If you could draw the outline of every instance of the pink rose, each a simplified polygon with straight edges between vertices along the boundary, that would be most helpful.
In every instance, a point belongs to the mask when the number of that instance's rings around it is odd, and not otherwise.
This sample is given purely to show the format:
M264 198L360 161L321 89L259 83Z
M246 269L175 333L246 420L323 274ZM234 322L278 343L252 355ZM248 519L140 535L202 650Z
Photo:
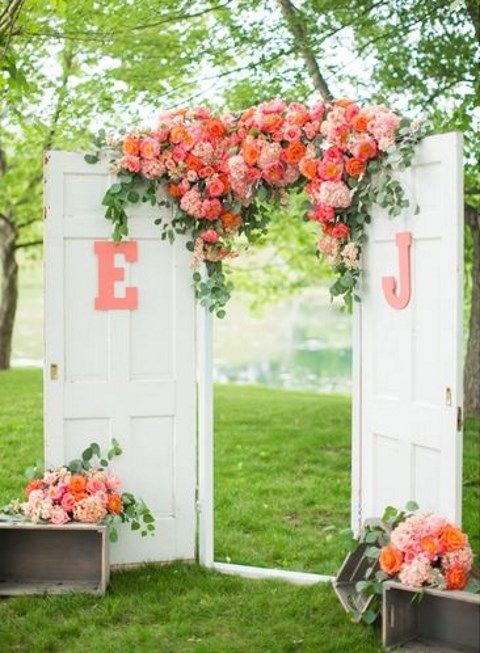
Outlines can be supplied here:
M91 494L95 494L99 492L104 492L106 489L105 483L101 481L94 478L92 478L88 480L86 487L87 491Z
M334 221L335 213L333 207L326 205L321 204L317 204L313 211L309 212L308 217L312 220L317 221L324 224Z
M284 140L286 140L290 142L298 140L300 138L301 134L300 128L296 125L292 124L286 124L283 130L283 136Z
M152 137L156 138L160 143L161 143L167 140L169 135L169 129L166 127L160 126L158 129L153 132L152 133Z
M262 173L262 177L270 184L277 184L283 180L285 173L285 169L281 162L276 161L266 165L263 169Z
M221 180L217 178L213 178L212 180L208 182L206 187L208 194L212 197L216 197L220 196L224 193L225 189L224 185Z
M218 233L213 229L209 229L201 234L201 237L204 242L213 244L218 242L220 237Z
M69 512L73 511L76 502L74 496L70 493L65 493L62 498L61 501L61 505L62 509L68 512Z
M182 144L178 144L173 148L172 153L173 159L177 162L183 161L186 158L187 154L187 150Z
M58 525L62 525L68 522L70 519L66 511L62 507L58 506L54 506L50 512L50 520L52 524Z
M334 161L343 164L343 155L342 151L339 147L335 146L331 146L325 151L323 156L324 160Z
M150 137L146 137L141 139L140 146L140 150L141 156L145 159L153 159L159 154L160 148L158 141Z
M136 173L140 171L141 164L139 156L129 155L125 155L121 160L121 166L131 172Z
M119 477L113 473L109 473L107 476L105 483L108 490L115 491L119 489L121 484L121 481Z
M210 220L214 220L218 218L223 211L223 207L221 203L218 199L214 198L215 199L207 199L202 201L201 216L204 218Z
M339 240L347 238L350 232L349 227L345 224L340 222L335 224L331 230L330 235L334 238Z

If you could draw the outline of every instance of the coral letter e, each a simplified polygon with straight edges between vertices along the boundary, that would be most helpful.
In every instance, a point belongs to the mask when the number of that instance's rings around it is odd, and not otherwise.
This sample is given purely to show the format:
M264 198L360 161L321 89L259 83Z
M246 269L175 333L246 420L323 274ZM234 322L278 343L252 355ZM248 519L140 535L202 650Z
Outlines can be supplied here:
M396 309L403 309L408 305L411 295L411 271L410 250L412 242L412 236L411 232L401 232L396 234L395 241L398 249L399 267L399 284L393 276L386 276L382 278L382 287L385 298L389 305Z
M96 241L94 244L94 250L98 258L98 294L95 300L95 310L134 310L138 308L138 290L136 287L126 286L124 297L115 297L115 282L124 281L125 273L125 268L115 266L115 254L122 254L127 262L132 263L137 260L137 241L132 241L119 243L115 243L108 241Z

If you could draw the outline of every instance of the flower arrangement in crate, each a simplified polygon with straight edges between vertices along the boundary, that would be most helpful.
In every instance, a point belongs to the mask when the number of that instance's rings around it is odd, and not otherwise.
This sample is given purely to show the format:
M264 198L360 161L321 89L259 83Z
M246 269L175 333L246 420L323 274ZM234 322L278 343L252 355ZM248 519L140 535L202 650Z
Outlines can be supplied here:
M356 590L366 597L370 597L368 608L361 617L364 622L373 623L380 611L383 581L395 580L409 587L417 589L419 597L425 588L433 588L443 590L464 590L479 592L480 584L471 574L473 559L473 553L466 534L445 517L435 513L419 513L417 504L411 500L403 511L392 507L387 507L380 522L366 525L359 541L370 545L366 550L366 555L373 564L366 570L365 578L356 583Z
M140 499L128 492L121 492L121 479L107 468L114 457L121 455L122 451L117 441L113 438L111 447L104 456L97 443L91 443L82 453L80 459L76 459L64 466L49 469L44 474L36 465L25 472L29 480L24 490L25 500L15 499L3 512L36 523L47 523L62 525L72 522L105 524L109 525L109 536L111 541L116 541L118 537L116 525L120 523L128 523L133 531L138 531L142 537L155 532L154 518L148 506Z

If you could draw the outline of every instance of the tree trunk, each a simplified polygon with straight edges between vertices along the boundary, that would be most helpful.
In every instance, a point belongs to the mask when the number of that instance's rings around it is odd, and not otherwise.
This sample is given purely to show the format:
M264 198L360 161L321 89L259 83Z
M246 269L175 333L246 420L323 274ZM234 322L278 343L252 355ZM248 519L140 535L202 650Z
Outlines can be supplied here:
M276 0L281 10L289 30L293 37L295 44L302 56L308 71L316 89L318 90L324 102L330 102L333 98L332 94L324 77L323 76L314 52L309 41L309 36L300 12L290 0Z
M466 415L480 417L480 210L467 207L466 216L468 225L472 233L473 243L472 279L471 284L472 291L471 300L471 310L469 324L469 331L464 370L464 409Z
M4 370L10 368L10 363L13 331L18 295L18 266L15 254L16 231L11 223L0 219L0 269L1 275L0 282L1 286L0 297L0 370Z

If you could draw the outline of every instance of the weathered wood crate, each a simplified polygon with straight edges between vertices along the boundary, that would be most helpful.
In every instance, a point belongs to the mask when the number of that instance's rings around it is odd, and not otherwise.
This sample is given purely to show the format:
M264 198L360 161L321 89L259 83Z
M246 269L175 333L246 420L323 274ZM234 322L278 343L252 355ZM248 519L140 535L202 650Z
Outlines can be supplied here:
M383 638L383 647L418 653L467 653L477 653L480 649L480 595L462 591L443 591L426 588L420 601L415 599L416 590L393 581L388 581L384 585L382 618Z
M356 583L366 578L367 571L370 570L369 578L373 577L378 568L378 562L367 557L366 550L371 546L370 544L360 543L356 549L347 555L333 583L334 589L345 610L352 614L354 621L360 621L363 613L368 607L373 597L366 597L356 590Z
M108 531L106 526L91 524L70 524L61 526L15 522L0 522L0 596L31 594L57 594L79 591L100 595L105 592L109 579L109 564Z

